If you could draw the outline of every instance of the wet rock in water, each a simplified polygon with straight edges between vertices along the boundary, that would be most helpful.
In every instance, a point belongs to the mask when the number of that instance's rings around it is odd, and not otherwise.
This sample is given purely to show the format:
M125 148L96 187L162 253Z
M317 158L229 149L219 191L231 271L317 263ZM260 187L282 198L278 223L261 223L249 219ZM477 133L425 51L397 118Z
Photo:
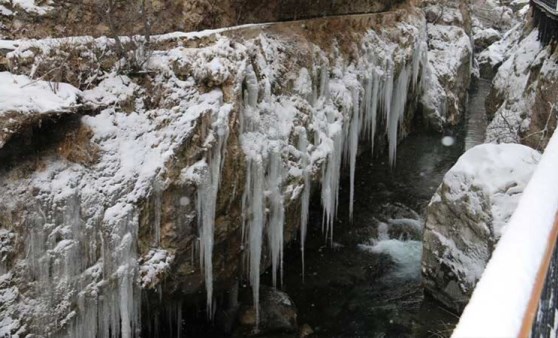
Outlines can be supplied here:
M485 267L497 242L505 230L507 222L515 210L520 197L532 174L540 158L540 153L526 146L514 144L483 144L466 152L445 176L443 182L438 189L427 208L422 265L422 271L426 290L434 297L450 308L460 312L468 301L471 294Z
M297 317L297 310L295 305L291 298L284 292L271 287L266 287L262 286L260 292L260 301L258 334L263 334L279 332L288 333L298 332ZM244 332L253 332L256 325L256 311L252 305L241 308L239 316L240 331Z
M299 337L302 338L307 337L313 334L314 332L314 330L308 324L304 324L301 328L299 333Z

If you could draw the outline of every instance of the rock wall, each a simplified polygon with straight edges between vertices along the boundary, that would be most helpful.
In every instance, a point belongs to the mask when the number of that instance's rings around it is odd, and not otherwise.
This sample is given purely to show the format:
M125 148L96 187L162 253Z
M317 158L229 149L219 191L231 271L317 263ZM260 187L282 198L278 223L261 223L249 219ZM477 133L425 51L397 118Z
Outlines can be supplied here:
M443 181L427 207L422 264L424 283L427 291L449 308L460 313L467 303L499 239L505 231L507 222L515 210L520 197L531 177L541 157L537 151L523 145L509 144L496 145L492 144L484 144L473 148L466 152L445 176Z
M427 28L429 45L428 90L424 92L421 101L424 122L428 126L438 131L457 125L464 115L466 100L472 73L473 48L471 40L471 15L469 3L460 1L452 1L444 3L439 3L435 1L423 1L422 5L428 22Z
M333 231L342 161L346 157L352 183L359 140L375 141L379 150L387 149L394 160L398 141L412 128L411 122L426 73L426 32L423 14L411 6L382 14L251 27L212 33L171 34L152 37L151 50L143 51L135 39L122 39L126 54L116 54L117 40L87 37L5 42L9 73L2 73L16 89L25 91L18 83L31 83L44 93L71 84L76 95L62 105L71 119L51 118L39 101L30 106L0 110L0 115L18 113L21 130L15 130L0 151L11 149L11 160L0 167L0 236L3 246L0 267L0 334L23 336L28 334L67 335L77 337L104 337L119 331L124 338L139 334L142 293L157 294L162 312L167 300L186 299L205 289L210 315L216 295L242 278L252 285L254 302L258 302L261 271L271 265L276 279L281 271L284 243L304 233L311 186L320 182L327 231ZM18 154L20 143L38 147ZM50 121L48 132L40 127L44 121ZM45 118L32 120L38 114Z
M507 34L506 38L489 49L495 55L491 59L499 59L503 60L495 76L491 92L487 102L487 112L491 121L487 130L487 142L495 142L499 143L508 142L525 144L542 151L546 146L557 125L558 115L558 87L556 83L558 76L558 49L552 44L545 47L538 41L538 30L531 27L529 21L523 26L518 26Z
M0 3L0 37L4 36L11 39L24 37L38 38L88 35L96 36L117 34L122 35L143 34L147 17L150 33L155 34L176 31L194 31L253 23L283 21L326 16L383 12L391 10L397 6L409 2L405 0L343 0L339 1L319 0L273 0L269 1L243 0L172 0L162 1L158 0L130 2L107 0L92 0L78 1L56 0L45 2L16 0Z

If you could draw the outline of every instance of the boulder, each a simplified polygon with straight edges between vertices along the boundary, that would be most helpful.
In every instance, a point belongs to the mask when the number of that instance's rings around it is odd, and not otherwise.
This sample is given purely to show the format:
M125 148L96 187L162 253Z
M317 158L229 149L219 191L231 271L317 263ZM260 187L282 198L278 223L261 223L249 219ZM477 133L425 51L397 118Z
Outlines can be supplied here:
M474 40L475 52L479 52L485 49L489 46L498 41L502 38L502 34L494 29L490 28L488 29L481 30L474 34L473 39Z
M259 322L257 333L262 334L277 332L292 333L298 331L297 318L297 310L295 305L291 298L284 292L271 287L267 287L261 286ZM256 312L254 306L248 306L241 309L239 316L239 322L242 331L251 331L256 325Z
M456 311L461 311L466 304L490 257L498 240L505 231L507 222L516 208L518 201L540 158L540 153L526 146L515 144L484 144L473 148L466 152L446 175L427 208L422 263L422 271L426 290L445 305Z

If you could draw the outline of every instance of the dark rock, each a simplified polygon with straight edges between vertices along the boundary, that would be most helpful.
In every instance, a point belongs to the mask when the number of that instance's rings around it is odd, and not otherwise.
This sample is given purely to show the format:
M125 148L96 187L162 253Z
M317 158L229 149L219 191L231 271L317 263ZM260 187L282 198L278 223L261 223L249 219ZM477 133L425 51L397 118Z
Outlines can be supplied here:
M239 317L240 331L247 333L253 333L262 334L278 332L282 332L289 333L298 332L297 315L297 310L295 305L291 298L286 293L271 287L262 286L260 290L260 304L259 312L260 318L257 330L253 330L256 326L256 312L254 306L245 306L240 309Z

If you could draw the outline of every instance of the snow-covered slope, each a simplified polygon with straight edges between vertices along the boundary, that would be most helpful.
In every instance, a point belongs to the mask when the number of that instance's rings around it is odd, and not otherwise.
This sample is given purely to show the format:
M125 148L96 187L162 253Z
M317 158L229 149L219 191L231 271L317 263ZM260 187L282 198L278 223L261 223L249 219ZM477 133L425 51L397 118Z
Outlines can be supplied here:
M272 265L276 281L281 271L284 242L295 237L299 227L304 238L311 184L321 182L327 233L331 234L338 203L337 197L342 160L346 159L352 183L359 139L382 140L394 160L398 141L408 131L426 65L425 23L421 14L411 7L405 11L376 15L254 27L201 36L174 35L154 39L154 50L139 56L134 51L126 57L135 57L140 68L130 68L111 49L115 41L89 38L23 42L8 56L13 78L15 73L47 78L53 75L80 88L79 99L89 110L74 129L60 129L64 137L51 139L38 151L0 170L0 240L0 299L0 334L23 336L29 333L51 334L58 333L78 337L105 337L117 331L124 337L135 336L140 328L140 293L154 290L175 298L195 293L205 286L210 315L215 285L226 286L248 274L257 304L262 266ZM246 270L241 270L244 259L248 262Z

